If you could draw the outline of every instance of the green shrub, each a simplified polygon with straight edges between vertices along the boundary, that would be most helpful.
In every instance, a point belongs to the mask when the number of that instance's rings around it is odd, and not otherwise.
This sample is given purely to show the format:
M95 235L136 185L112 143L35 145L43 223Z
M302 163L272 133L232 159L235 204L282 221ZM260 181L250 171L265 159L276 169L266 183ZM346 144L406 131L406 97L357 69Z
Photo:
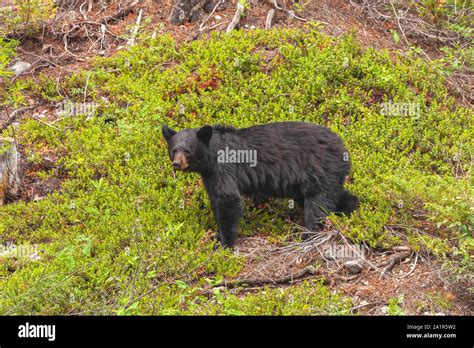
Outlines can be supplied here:
M37 32L45 22L54 18L56 14L56 8L54 0L13 0L13 10L8 5L2 10L0 10L0 22L2 23L0 26L0 37L5 37L11 35L31 35Z
M33 154L51 150L60 157L57 168L63 179L61 190L37 202L18 202L0 208L0 238L5 242L40 244L41 260L19 264L13 272L9 267L0 281L0 313L5 314L278 314L347 313L349 302L338 295L329 295L327 287L318 283L279 289L264 289L242 298L226 291L204 298L201 292L205 282L235 277L244 265L244 259L218 247L211 238L216 228L202 184L197 175L181 173L174 177L160 128L163 123L180 129L215 123L231 124L238 127L285 120L302 120L326 125L342 136L350 152L353 168L348 189L361 196L362 206L350 217L331 217L334 225L355 242L365 242L374 247L390 247L404 242L442 256L456 248L465 256L472 227L472 181L470 176L473 130L472 110L461 107L447 95L439 71L440 62L427 63L420 59L362 49L352 35L333 39L309 28L305 30L238 31L225 35L214 33L208 38L178 45L168 35L147 39L114 57L98 59L90 71L73 75L59 86L73 100L80 102L87 82L90 89L89 99L102 103L94 116L87 120L85 115L64 117L50 128L33 120L25 121L15 133L20 143ZM267 205L267 212L246 204L241 236L258 233L282 243L293 226L280 215L288 214L288 201L280 200ZM55 99L51 87L46 84L35 91ZM412 109L392 108L395 104L416 106ZM462 240L461 247L451 241Z
M15 50L18 44L18 41L14 40L9 40L1 39L0 37L0 78L4 78L9 76L12 75L12 71L11 73L7 68L7 67L11 60L15 55Z

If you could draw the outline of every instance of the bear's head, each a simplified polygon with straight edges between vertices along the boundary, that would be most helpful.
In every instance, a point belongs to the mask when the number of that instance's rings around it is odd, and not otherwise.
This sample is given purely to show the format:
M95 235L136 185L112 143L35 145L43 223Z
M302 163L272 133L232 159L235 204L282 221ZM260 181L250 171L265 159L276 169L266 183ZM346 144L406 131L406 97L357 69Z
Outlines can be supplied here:
M200 128L187 129L177 132L173 130L165 125L162 125L162 131L163 135L167 142L168 146L168 152L173 165L174 169L179 170L197 172L201 173L205 171L209 165L209 144L213 131L211 126L207 125Z

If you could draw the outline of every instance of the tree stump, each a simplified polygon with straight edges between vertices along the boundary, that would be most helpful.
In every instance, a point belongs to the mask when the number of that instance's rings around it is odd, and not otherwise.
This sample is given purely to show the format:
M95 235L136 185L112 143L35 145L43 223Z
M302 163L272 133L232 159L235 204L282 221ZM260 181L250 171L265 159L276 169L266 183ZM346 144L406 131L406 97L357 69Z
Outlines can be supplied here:
M170 16L170 22L175 25L180 25L185 24L186 20L190 22L194 22L198 21L201 17L203 13L210 13L215 5L215 0L174 0L173 7Z
M0 205L3 205L8 197L16 196L18 190L19 174L19 168L20 156L14 139L9 138L0 137Z

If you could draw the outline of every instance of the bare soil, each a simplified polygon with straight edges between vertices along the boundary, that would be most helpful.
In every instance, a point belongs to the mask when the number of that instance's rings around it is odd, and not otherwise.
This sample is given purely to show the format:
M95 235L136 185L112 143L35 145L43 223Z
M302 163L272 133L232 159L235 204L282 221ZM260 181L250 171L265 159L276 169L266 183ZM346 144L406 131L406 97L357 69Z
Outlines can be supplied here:
M302 242L291 251L271 243L264 237L241 237L237 244L238 254L245 257L245 266L237 278L253 286L235 291L241 294L257 290L263 286L278 287L295 286L303 280L323 280L330 288L352 298L354 305L352 312L364 315L382 315L387 314L389 299L400 298L399 306L405 315L472 315L474 308L474 300L467 290L468 284L454 284L447 282L445 276L436 260L430 260L430 256L408 251L408 257L396 263L390 272L384 272L382 267L372 268L376 265L382 265L399 253L393 250L371 250L364 258L362 271L358 274L350 274L343 265L348 260L340 259L328 259L324 251L329 242L316 246L316 242ZM310 267L313 272L303 272ZM283 285L281 279L285 279Z

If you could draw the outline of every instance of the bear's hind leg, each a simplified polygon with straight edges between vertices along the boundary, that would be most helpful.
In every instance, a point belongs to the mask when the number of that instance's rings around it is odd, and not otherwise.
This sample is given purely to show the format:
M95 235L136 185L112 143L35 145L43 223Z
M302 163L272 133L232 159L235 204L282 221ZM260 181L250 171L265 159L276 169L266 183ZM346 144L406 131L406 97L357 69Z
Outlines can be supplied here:
M305 195L304 204L305 228L310 231L315 231L324 228L326 216L335 209L335 204L328 197L323 191L319 193L306 196ZM304 240L308 237L307 233L302 236Z
M305 197L304 204L304 213L305 227L307 230L314 231L323 227L324 227L324 223L325 215L324 207L321 200L316 196L312 196L308 197Z

